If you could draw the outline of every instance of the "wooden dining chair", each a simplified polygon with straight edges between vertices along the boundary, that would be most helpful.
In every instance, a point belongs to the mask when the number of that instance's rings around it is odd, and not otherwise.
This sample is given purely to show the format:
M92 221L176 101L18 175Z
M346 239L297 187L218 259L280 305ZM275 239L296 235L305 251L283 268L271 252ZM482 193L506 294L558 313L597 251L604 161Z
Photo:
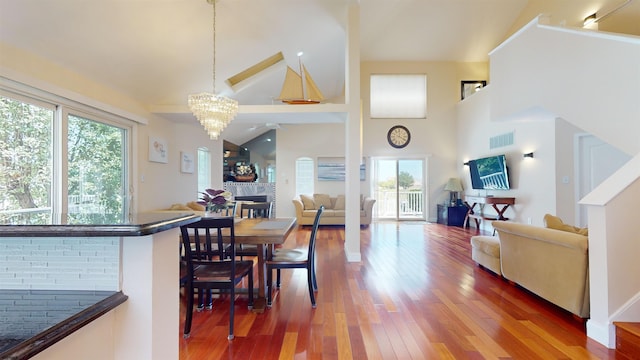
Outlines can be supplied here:
M222 217L220 218L204 218L197 222L182 226L181 231L183 247L185 254L187 275L185 285L185 295L187 299L186 315L183 336L188 339L191 330L195 293L196 289L200 290L199 297L202 297L204 292L216 289L229 293L230 310L228 339L233 340L235 289L236 285L241 282L244 277L248 278L249 309L253 307L253 261L237 261L235 254L235 238L234 217ZM229 234L223 238L222 229L228 229ZM225 254L226 248L231 254ZM225 242L232 246L227 247Z
M242 203L240 206L240 217L242 218L244 215L244 211L247 210L247 218L270 218L271 213L272 209L272 202L255 202L253 203ZM241 261L245 256L252 256L254 257L258 255L258 249L257 245L249 244L236 244L236 255L240 257Z
M314 222L312 226L308 247L305 249L278 249L274 251L272 257L265 262L267 273L267 306L271 306L272 300L272 282L273 270L276 269L277 275L277 281L276 286L280 288L280 273L281 269L286 269L307 268L307 273L308 287L312 308L316 308L316 302L314 292L318 290L315 267L315 254L316 240L320 219L324 210L324 206L320 206L316 214Z
M272 208L272 202L254 202L252 203L242 203L240 210L240 218L244 217L245 210L247 210L247 217L250 218L269 218L271 214Z

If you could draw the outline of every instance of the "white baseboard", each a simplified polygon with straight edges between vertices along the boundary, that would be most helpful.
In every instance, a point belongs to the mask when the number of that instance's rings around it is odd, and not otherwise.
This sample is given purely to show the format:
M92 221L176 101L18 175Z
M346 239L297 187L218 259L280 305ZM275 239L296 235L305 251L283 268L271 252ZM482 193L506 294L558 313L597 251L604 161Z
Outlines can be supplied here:
M590 338L595 340L610 349L615 349L616 338L615 335L615 327L612 323L608 324L597 323L593 320L588 320L586 325L587 335Z

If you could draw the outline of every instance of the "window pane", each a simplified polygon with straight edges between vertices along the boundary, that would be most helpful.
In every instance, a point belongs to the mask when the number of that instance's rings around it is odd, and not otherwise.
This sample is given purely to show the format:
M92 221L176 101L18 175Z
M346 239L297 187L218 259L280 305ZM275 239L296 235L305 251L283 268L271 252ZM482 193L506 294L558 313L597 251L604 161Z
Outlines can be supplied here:
M68 214L75 214L74 219L81 219L87 215L96 213L105 214L114 220L122 219L126 213L125 190L125 172L124 168L125 160L125 131L121 128L79 117L69 115L68 120Z
M427 95L427 79L425 74L376 74L370 76L370 114L371 118L405 118L426 119Z
M30 216L30 223L47 223L51 218L52 141L52 127L54 116L54 109L49 109L0 96L0 221L20 224L25 216Z
M313 194L314 190L314 163L312 159L308 158L301 158L296 160L296 194Z
M209 149L205 148L198 148L197 153L198 161L197 165L198 183L197 185L198 193L196 193L196 199L200 197L200 192L202 192L206 189L211 187L211 178L210 165L211 161Z

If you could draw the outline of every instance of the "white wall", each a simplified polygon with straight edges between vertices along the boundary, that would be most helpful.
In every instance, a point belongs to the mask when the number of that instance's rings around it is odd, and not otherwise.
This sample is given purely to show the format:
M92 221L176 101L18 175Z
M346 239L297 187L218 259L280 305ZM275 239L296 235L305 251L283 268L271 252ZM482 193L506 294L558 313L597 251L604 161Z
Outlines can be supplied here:
M466 194L515 197L517 202L506 211L505 216L517 222L530 223L542 226L544 213L556 214L556 167L555 118L542 112L528 114L530 115L511 122L495 122L490 116L490 101L494 85L490 85L459 103L458 108L458 123L459 129L457 143L459 156L456 162L458 175L463 181ZM506 154L511 190L503 191L472 190L469 169L462 164L469 160L499 154ZM514 145L490 149L490 138L514 131ZM534 159L523 159L523 153L534 152ZM482 227L488 231L492 228L485 221ZM490 207L484 207L490 213L494 213Z
M276 158L276 201L278 205L278 216L287 217L295 216L295 210L291 201L297 195L295 189L295 160L301 157L308 157L313 159L317 165L317 157L344 157L345 141L345 129L343 123L333 124L314 124L298 125L288 124L285 129L277 129ZM314 193L326 193L332 195L345 194L345 181L318 181L316 173L314 184ZM360 190L367 189L364 185Z
M197 189L197 148L202 147L209 148L211 156L212 182L211 187L222 190L222 140L210 140L202 127L196 120L191 124L178 124L156 117L150 121L148 125L139 127L138 142L138 162L136 183L138 208L140 212L167 208L176 203L184 204L198 199L197 192L205 189ZM157 163L148 161L148 142L149 136L164 138L168 144L168 163ZM180 155L182 151L193 153L196 160L196 167L193 173L180 173Z
M490 111L492 119L509 119L533 108L543 108L596 136L630 155L640 152L640 109L638 96L640 90L640 65L640 39L636 37L595 32L586 30L539 25L536 19L490 54L490 64L493 86Z
M457 175L456 132L457 134L456 106L460 98L460 79L482 80L487 78L486 67L479 63L459 64L452 62L363 62L361 68L361 91L363 99L363 128L364 137L363 154L367 157L394 157L427 158L427 194L429 219L434 220L436 212L436 205L449 197L443 189L448 179ZM370 78L371 74L427 74L427 119L371 119L369 114L370 104L369 98L370 86ZM387 141L387 132L393 125L405 125L411 131L411 140L408 146L402 149L392 148Z

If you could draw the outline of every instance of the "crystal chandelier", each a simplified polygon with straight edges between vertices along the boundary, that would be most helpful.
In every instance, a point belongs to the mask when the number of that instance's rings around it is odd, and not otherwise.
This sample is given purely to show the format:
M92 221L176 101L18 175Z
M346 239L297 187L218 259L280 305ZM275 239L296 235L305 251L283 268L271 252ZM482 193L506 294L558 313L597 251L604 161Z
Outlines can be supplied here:
M216 140L220 134L236 115L238 110L238 102L221 95L216 95L215 87L216 81L216 74L215 70L216 60L216 0L205 0L213 6L213 78L213 93L204 93L188 95L188 104L191 111L203 126L212 140Z

